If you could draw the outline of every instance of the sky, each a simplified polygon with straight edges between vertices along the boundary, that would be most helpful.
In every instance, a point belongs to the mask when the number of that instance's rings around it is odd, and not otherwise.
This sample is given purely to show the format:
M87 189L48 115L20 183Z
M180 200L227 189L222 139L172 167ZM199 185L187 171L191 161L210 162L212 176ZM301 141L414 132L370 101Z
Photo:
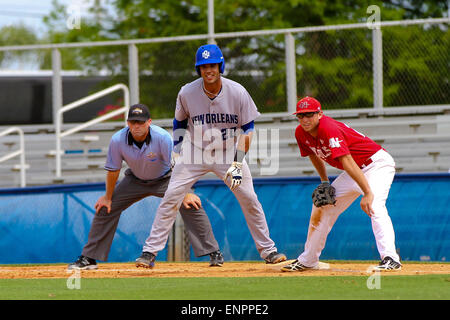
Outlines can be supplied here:
M0 28L7 25L13 25L21 23L33 28L38 34L42 34L45 30L42 20L43 17L51 12L52 8L52 0L0 0ZM58 0L59 3L67 5L79 5L82 11L83 3L90 0Z
M43 17L52 11L52 0L0 0L0 28L10 25L24 24L24 25L32 28L38 36L42 36L46 31L45 25L42 21ZM0 65L0 71L11 70L38 70L38 64L31 58L15 61L5 60ZM59 3L67 6L74 5L79 5L82 15L83 13L83 4L93 0L58 0Z

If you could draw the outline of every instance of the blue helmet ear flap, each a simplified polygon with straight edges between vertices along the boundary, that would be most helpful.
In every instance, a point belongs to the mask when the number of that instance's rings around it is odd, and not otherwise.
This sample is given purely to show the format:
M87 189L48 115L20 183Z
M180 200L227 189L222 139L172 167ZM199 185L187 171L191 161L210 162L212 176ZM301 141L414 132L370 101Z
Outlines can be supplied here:
M225 62L221 62L223 63L219 63L219 71L222 75L224 73L225 67ZM196 66L196 70L198 75L201 76L201 74L199 66Z
M199 66L205 64L212 64L216 63L219 64L219 69L220 73L224 73L225 67L225 61L222 53L220 49L217 45L214 44L202 45L197 51L195 65L197 73L201 75L200 71Z

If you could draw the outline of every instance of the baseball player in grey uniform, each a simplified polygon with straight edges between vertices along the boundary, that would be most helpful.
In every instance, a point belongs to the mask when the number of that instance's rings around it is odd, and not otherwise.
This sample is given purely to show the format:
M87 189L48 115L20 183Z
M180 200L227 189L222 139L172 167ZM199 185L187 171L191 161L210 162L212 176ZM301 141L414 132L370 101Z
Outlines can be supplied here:
M151 119L147 107L141 104L137 104L130 107L127 120L128 126L115 133L111 138L105 167L107 171L106 182L106 194L100 197L95 205L96 211L89 234L87 243L77 261L69 265L68 269L97 269L96 260L107 260L116 229L122 212L134 203L146 197L151 196L163 197L167 189L171 174L171 155L173 148L172 136L165 130L155 125L151 125ZM200 198L192 193L187 193L180 208L180 212L188 232L188 236L196 256L210 255L210 266L219 266L223 265L223 257L213 233L208 217L202 208ZM125 173L125 177L116 185L122 165L123 160L130 166Z
M200 78L182 87L177 98L174 125L174 154L177 159L167 191L160 204L149 236L145 243L142 256L136 260L136 266L153 267L156 254L165 247L170 230L175 220L177 210L181 206L183 198L197 180L208 172L213 172L227 184L239 202L259 254L268 263L275 264L286 260L286 255L277 252L274 242L271 238L263 209L254 190L252 178L249 168L244 158L249 149L254 127L254 120L260 115L251 97L244 87L238 83L220 76L224 71L225 63L221 50L217 45L204 45L197 50L195 67Z

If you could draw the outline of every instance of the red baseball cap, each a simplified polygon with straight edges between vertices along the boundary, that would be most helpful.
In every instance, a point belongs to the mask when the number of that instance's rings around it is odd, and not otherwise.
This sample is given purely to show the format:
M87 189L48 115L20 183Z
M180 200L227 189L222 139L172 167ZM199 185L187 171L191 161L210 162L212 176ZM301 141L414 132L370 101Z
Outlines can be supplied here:
M314 98L308 96L298 101L296 109L296 112L292 114L295 115L299 113L314 112L318 112L322 110L320 102Z

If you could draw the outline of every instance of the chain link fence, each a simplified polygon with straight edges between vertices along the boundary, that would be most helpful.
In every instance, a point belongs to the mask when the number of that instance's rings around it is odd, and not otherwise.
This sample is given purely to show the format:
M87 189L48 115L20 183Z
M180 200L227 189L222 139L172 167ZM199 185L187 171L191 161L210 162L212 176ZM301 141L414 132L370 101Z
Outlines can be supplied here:
M316 97L326 109L369 108L373 106L373 87L372 74L373 70L372 53L372 31L368 29L353 29L349 30L342 30L306 33L301 33L296 36L297 88L298 97L311 96Z
M295 70L297 99L307 95L317 97L327 109L374 108L374 83L373 31L367 28L355 28L351 29L293 33L295 41ZM382 106L387 107L446 104L450 103L450 87L448 75L450 64L450 38L447 24L421 24L417 25L382 27ZM287 110L286 80L287 70L285 54L285 39L283 34L216 39L224 54L226 63L225 76L242 84L250 93L261 112L283 112ZM140 99L151 106L156 117L172 117L177 93L183 85L197 78L194 67L195 50L205 41L174 42L139 46L140 58Z
M398 21L381 23L381 40L377 44L382 47L381 55L375 60L373 32L365 23L344 25L215 34L215 40L223 52L226 64L224 76L242 84L249 91L261 113L290 111L294 109L296 100L307 95L317 97L327 109L346 109L449 104L450 34L448 30L448 19ZM155 119L173 117L177 94L182 86L198 77L194 67L195 52L199 46L207 42L207 35L100 42L24 46L0 47L0 51L30 51L60 50L62 63L58 71L77 68L84 74L71 82L64 82L63 95L63 104L73 101L72 91L93 93L120 82L130 85L131 101L138 101L149 106ZM40 87L34 86L30 92L36 97L41 97L39 106L31 105L36 99L23 99L28 91L16 86L21 92L13 93L10 85L3 96L18 96L25 106L21 106L20 119L40 119L38 124L45 120L35 115L44 114L47 122L49 111L56 106L52 99L55 89L51 74L49 80ZM86 108L86 112L66 115L70 123L91 120L92 116L112 109L121 104L120 97L113 96ZM293 35L293 62L288 60L289 48L286 35ZM379 70L382 82L377 86L374 70ZM133 59L131 46L135 46L138 55ZM53 64L53 76L58 70L58 65ZM46 54L46 59L51 59L51 55ZM376 96L381 103L374 101ZM84 85L90 88L80 89ZM41 89L46 92L39 95ZM17 123L13 118L10 123Z
M450 61L450 34L447 25L433 25L426 24L422 25L400 26L383 28L383 62L384 106L402 106L450 104L450 83L449 79Z

